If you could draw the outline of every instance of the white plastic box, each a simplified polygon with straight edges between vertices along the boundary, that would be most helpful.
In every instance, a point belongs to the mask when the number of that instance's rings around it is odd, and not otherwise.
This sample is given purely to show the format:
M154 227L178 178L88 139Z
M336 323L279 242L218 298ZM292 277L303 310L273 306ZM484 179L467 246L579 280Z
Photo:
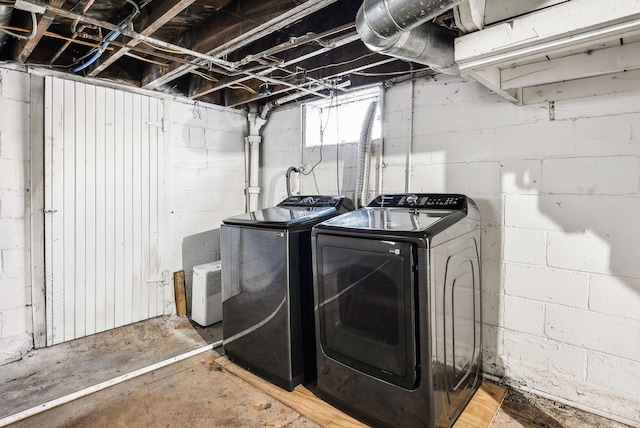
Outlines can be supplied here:
M192 320L202 326L206 326L222 321L221 273L221 262L217 261L193 267L192 300L191 316Z

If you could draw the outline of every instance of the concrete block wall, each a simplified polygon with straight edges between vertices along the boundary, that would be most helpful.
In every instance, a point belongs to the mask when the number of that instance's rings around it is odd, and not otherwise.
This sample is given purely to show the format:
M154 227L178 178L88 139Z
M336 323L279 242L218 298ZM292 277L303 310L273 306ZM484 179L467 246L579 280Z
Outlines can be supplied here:
M344 195L355 201L355 194L357 170L357 144L327 145L323 147L301 147L301 114L299 105L275 110L270 115L262 133L263 138L261 155L260 180L262 188L261 207L273 206L286 198L286 172L289 166L304 167L304 174L293 173L291 177L291 186L292 194L327 195ZM368 201L377 194L378 173L377 162L380 150L379 141L372 141L370 178L368 192Z
M0 159L0 296L0 365L19 358L32 347L32 323L30 267L30 127L31 75L17 69L0 67L0 113Z
M169 191L169 203L171 235L171 271L185 270L188 310L190 310L192 277L194 266L220 259L219 226L225 218L245 211L244 184L244 137L247 131L247 119L245 113L206 104L177 101L171 101L168 105L168 115L170 134L170 157L171 181Z
M640 92L529 106L515 106L478 84L447 78L402 83L385 90L383 119L382 192L463 192L474 199L482 212L483 304L485 373L505 378L508 383L640 426L640 268L640 230L637 219L640 206ZM340 175L346 164L355 165L356 157L341 156L338 165L329 149L316 177L304 178L303 187L317 185L321 192L334 190L336 167ZM298 135L270 140L283 134L265 133L265 148L275 144L293 160L300 156ZM274 110L266 130L299 126L299 109ZM263 168L285 170L281 155L267 157ZM311 159L314 149L307 149L302 159Z
M260 209L276 205L287 197L286 184L286 171L290 166L299 167L301 163L300 145L301 133L300 108L296 107L286 107L271 112L261 133L262 139L260 154L261 158L259 179L261 190L259 201ZM300 189L300 175L292 172L290 182L292 194L297 194Z
M485 372L505 377L512 385L533 390L623 420L640 423L640 314L640 228L635 218L640 206L640 136L637 131L640 120L640 93L527 106L515 106L477 84L445 79L402 84L387 90L385 103L395 117L413 117L412 133L407 135L406 126L386 127L383 182L384 191L404 191L397 177L410 170L412 191L456 192L468 194L478 203L483 217L483 296ZM405 160L411 146L410 164Z

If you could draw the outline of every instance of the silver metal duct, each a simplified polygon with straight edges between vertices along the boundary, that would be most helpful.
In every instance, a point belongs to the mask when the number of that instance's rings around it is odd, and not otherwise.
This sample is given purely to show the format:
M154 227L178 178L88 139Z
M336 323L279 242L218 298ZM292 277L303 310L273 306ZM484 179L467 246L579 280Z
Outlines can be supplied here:
M0 6L0 26L6 26L10 24L11 16L12 16L13 6L9 7L10 6ZM7 35L4 31L0 31L0 48L2 47Z
M437 71L449 74L458 74L458 69L454 59L454 35L445 29L429 21L462 1L463 0L365 0L356 15L356 28L362 40L369 49L373 51L402 59L427 65Z
M366 205L369 179L371 142L371 134L378 102L373 100L369 106L363 122L358 146L357 161L355 199L356 197L356 208L360 208Z

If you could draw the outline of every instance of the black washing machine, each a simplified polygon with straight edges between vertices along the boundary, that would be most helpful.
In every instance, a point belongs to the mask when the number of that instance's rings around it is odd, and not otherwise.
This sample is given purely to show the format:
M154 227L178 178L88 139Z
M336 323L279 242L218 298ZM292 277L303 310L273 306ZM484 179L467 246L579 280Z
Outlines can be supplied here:
M396 194L379 196L366 207L326 221L314 227L312 235L314 274L318 394L324 399L358 418L375 426L429 427L449 427L454 423L481 383L481 314L480 255L481 223L478 208L470 198L457 194Z
M229 359L242 367L283 388L291 391L298 383L315 380L315 348L311 254L310 240L312 227L320 222L353 209L352 201L342 196L292 196L273 207L227 218L221 227L222 286L223 314L223 344L225 352Z

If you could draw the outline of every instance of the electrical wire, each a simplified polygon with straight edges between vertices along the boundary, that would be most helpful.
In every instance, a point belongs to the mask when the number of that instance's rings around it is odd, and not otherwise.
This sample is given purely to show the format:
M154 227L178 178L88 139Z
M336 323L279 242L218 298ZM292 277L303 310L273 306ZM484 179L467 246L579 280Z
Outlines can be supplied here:
M231 89L242 89L247 91L253 94L257 94L258 92L246 85L241 83L237 83L234 85L227 86Z
M129 4L130 4L134 7L134 11L135 11L129 19L129 20L133 20L140 12L140 7L132 0L124 0Z
M308 172L304 173L304 167L300 168L300 174L306 176L310 175L313 171L323 160L324 135L327 126L331 115L331 108L334 101L337 97L333 94L331 100L328 110L327 118L324 125L321 130L320 147L319 159L318 162L314 164Z
M196 70L190 70L190 73L197 75L207 80L216 83L214 82L219 82L219 79L218 79L214 77L198 71Z
M164 52L173 54L186 55L186 53L185 52L169 49L155 45L155 44L143 40L142 43L147 45L157 50L163 51Z
M86 46L96 48L98 48L102 46L99 44L88 42L81 40L71 38L52 32L46 31L43 36L59 39ZM6 26L0 25L0 30L4 29L26 33L31 31L31 30L19 27L10 26ZM115 50L111 47L107 47L106 50Z
M111 42L112 42L122 33L120 32L128 27L133 28L133 20L140 12L140 6L132 0L125 0L128 4L132 5L134 9L128 18L124 19L118 27L118 30L111 31L101 42L101 46L99 48L95 48L87 52L89 53L74 63L77 64L86 58L89 57L87 61L80 64L71 69L72 74L79 72L90 66L100 58Z
M126 56L146 62L165 67L167 67L171 64L165 63L158 61L142 57L138 55L134 54L130 52L126 52L125 54Z
M91 54L90 58L85 62L73 68L70 72L76 73L85 69L95 62L104 52L108 46L110 42L114 41L121 33L120 31L111 31L102 43L100 48L91 50L88 54ZM122 23L119 27L121 29L125 29L127 25L126 23ZM86 58L85 55L82 59Z
M70 12L73 12L77 7L83 0L77 0L69 9Z
M0 27L0 31L8 35L21 40L32 40L36 36L37 26L37 18L35 13L31 11L32 25L31 33L28 37L11 31L5 28L5 26Z
M82 45L95 48L99 48L102 46L99 44L93 43L71 38L47 31L43 34L46 36L63 40L73 43ZM111 47L107 47L106 50L112 51L115 48Z
M364 76L372 76L370 77L379 76L392 76L418 72L431 70L431 68L429 67L424 67L426 68L408 70L404 71L389 72L379 73L372 73L356 71L353 71L349 74L352 74Z
M368 53L354 59L349 60L338 63L330 64L328 64L310 69L306 70L307 73L327 68L332 67L334 67L344 65L361 60L370 56L375 55L375 53Z
M218 8L217 11L218 12L237 18L241 19L243 21L250 22L259 26L265 25L265 22L250 18L249 17L234 13L229 11L224 8ZM291 33L287 32L281 28L274 31L280 33L281 33L287 36L289 39L299 37Z

